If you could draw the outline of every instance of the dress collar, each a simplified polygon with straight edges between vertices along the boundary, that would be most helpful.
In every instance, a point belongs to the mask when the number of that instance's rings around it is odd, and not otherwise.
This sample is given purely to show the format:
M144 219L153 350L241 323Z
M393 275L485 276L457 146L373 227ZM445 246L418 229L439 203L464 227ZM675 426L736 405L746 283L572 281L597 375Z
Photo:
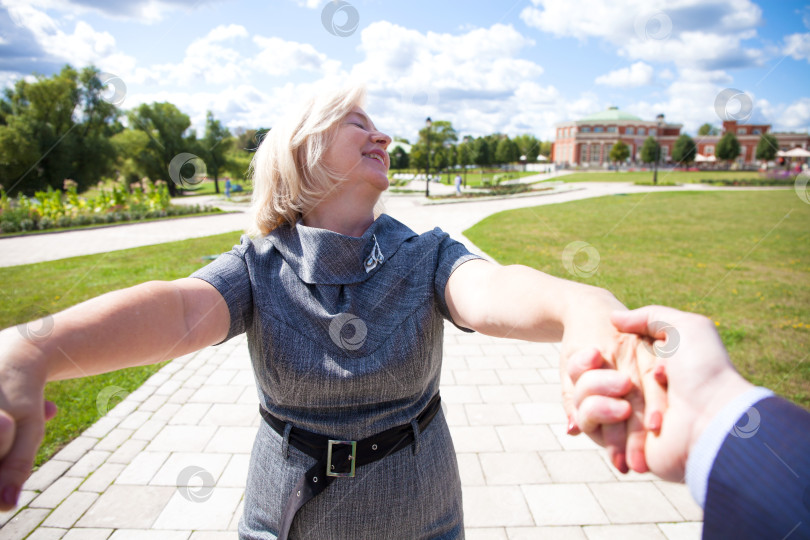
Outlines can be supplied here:
M375 274L398 249L402 242L417 235L406 226L388 215L382 214L371 225L361 237L351 237L325 229L305 226L300 220L294 228L285 224L271 231L266 238L280 253L286 262L302 281L311 284L348 284L362 282ZM370 257L377 259L367 264Z

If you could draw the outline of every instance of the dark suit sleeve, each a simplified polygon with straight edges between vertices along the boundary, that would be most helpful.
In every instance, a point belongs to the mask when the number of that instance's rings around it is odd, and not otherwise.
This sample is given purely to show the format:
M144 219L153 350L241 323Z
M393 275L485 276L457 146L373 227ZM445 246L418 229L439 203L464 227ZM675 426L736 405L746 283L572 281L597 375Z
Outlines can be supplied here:
M810 412L780 398L770 397L758 402L738 421L723 443L713 464L709 478L704 514L703 539L733 538L738 539L810 539Z

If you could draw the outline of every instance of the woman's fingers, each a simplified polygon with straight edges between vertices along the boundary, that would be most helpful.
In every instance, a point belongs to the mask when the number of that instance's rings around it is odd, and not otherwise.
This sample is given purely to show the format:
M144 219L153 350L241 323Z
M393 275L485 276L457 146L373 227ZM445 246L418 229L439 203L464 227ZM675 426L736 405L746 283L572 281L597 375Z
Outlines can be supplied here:
M44 422L41 418L17 422L14 441L9 452L5 455L0 463L0 510L9 510L15 507L23 484L30 474L38 446L42 440L44 433Z
M618 422L624 422L630 415L632 411L630 405L625 399L595 395L585 397L577 409L576 420L578 426L582 432L590 435L600 427L605 428L609 426L602 424L614 424Z
M579 406L585 398L595 395L600 395L610 397L622 397L629 393L633 387L632 381L625 373L612 369L593 369L584 373L580 376L574 389L574 402L576 406ZM609 420L608 423L618 422L620 419Z

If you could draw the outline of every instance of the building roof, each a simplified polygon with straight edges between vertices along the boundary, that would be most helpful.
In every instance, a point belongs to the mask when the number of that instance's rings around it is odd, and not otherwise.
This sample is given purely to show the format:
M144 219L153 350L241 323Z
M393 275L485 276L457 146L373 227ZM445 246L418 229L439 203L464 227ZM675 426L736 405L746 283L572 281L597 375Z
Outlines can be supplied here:
M619 121L623 120L628 121L644 121L639 117L619 110L618 107L610 107L606 110L592 114L579 120L580 122L585 121Z

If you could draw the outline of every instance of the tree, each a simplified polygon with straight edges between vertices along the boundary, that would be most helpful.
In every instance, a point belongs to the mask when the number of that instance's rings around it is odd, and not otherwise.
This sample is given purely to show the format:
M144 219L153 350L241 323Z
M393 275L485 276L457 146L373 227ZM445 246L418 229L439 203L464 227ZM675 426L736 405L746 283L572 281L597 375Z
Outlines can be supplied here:
M507 137L505 137L498 141L495 152L495 162L499 164L506 164L516 162L519 158L519 150L516 144Z
M404 169L408 167L409 163L409 155L405 151L400 145L395 145L393 149L389 152L390 156L391 164L391 168L398 170Z
M776 157L779 147L778 139L770 133L763 133L757 145L755 157L759 160L770 161Z
M718 135L720 131L716 127L709 123L705 123L701 125L698 131L698 135L701 136L714 135Z
M513 140L516 144L519 150L519 156L525 156L526 162L535 162L540 152L540 142L537 138L530 134L523 134L515 137Z
M198 155L203 153L194 133L186 135L190 122L189 117L181 112L174 104L162 103L142 104L129 113L130 126L147 134L150 138L142 165L146 176L153 180L171 178L167 185L172 195L178 195L178 187L187 187L186 180L197 174L205 174L199 170L201 163L187 159L176 178L171 177L169 167L173 159L183 153Z
M609 154L609 158L612 162L621 163L625 162L629 158L630 154L630 150L626 143L620 140L611 147Z
M205 134L203 140L201 141L204 152L203 159L205 160L207 171L214 179L216 193L220 193L218 183L219 173L227 167L227 152L234 141L231 137L230 131L222 125L220 121L215 119L211 111L207 111Z
M737 138L733 133L729 131L724 134L718 142L716 146L716 155L718 159L724 160L730 162L736 159L740 153L740 144Z
M483 167L491 163L490 150L490 146L485 137L478 137L473 144L473 161L476 165Z
M426 126L419 131L419 139L417 143L412 146L410 160L412 165L417 168L426 168L428 164L427 157L427 150L429 145L430 153L430 167L434 172L439 170L438 162L433 158L437 151L447 145L451 144L457 140L457 134L450 121L438 120L433 121L430 128ZM446 158L440 157L440 159L446 163Z
M660 146L654 137L650 136L643 143L641 151L641 159L643 163L652 163L657 161L660 156Z
M672 159L677 163L682 163L687 164L694 162L697 152L697 146L694 140L687 134L681 134L673 146Z
M57 74L48 78L39 75L34 81L18 80L12 88L6 89L0 104L0 177L10 193L22 192L31 195L36 191L48 188L62 189L63 181L68 178L75 180L80 190L98 182L102 176L113 174L114 148L109 139L123 127L117 121L118 111L115 106L101 99L100 93L102 86L97 77L98 71L90 66L79 73L68 65Z
M458 145L458 163L461 165L464 172L464 186L466 187L467 166L473 164L473 154L472 141L466 138L463 142Z

